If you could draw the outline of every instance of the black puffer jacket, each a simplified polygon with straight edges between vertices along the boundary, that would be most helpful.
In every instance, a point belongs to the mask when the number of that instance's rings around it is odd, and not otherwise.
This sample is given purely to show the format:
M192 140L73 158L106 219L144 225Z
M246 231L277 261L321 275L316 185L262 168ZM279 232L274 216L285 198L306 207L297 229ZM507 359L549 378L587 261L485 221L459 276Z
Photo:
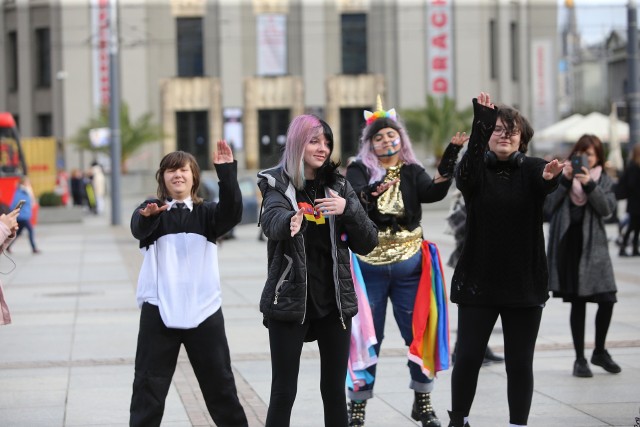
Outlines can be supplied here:
M258 173L258 185L263 196L263 205L260 220L262 229L268 240L268 274L260 303L260 310L267 319L271 318L283 321L304 322L306 314L307 288L307 270L304 239L304 230L308 221L303 220L301 231L292 238L290 234L290 220L297 210L296 191L281 166ZM337 216L329 216L330 234L333 251L333 273L338 311L343 322L357 313L357 298L355 293L351 274L349 249L358 254L368 254L378 243L377 230L373 222L369 220L352 188L343 176L338 175L333 184L324 188L326 197L330 188L346 200L344 214Z

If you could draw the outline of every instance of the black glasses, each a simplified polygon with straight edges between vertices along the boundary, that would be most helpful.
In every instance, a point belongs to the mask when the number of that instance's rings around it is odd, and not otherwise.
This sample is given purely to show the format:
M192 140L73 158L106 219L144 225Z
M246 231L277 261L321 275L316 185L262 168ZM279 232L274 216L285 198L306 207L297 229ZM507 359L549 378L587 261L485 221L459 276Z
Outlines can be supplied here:
M493 134L499 136L503 134L503 132L505 137L509 137L515 135L517 135L521 132L517 129L513 129L510 133L507 128L502 126L496 126L493 131Z

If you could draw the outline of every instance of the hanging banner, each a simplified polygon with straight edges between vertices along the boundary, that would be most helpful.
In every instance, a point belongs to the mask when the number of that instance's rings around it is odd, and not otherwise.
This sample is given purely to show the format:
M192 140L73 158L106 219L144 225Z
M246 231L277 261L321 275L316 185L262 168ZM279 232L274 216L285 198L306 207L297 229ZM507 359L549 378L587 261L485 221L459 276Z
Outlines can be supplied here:
M531 43L531 77L532 85L531 89L532 97L532 124L535 129L540 129L548 127L555 122L555 102L553 82L557 79L554 71L555 63L553 59L553 44L551 39L534 39Z
M260 76L286 75L287 71L286 26L286 16L281 14L262 14L257 16L257 40L258 50L257 73Z
M454 98L453 71L453 57L452 4L453 0L428 0L426 24L427 28L426 37L427 35L427 52L426 56L427 60L428 84L427 92L437 97L447 96L451 98Z
M92 10L92 51L93 63L93 95L94 105L97 109L103 106L109 105L110 95L109 64L109 53L110 31L109 26L110 0L92 0L91 6Z

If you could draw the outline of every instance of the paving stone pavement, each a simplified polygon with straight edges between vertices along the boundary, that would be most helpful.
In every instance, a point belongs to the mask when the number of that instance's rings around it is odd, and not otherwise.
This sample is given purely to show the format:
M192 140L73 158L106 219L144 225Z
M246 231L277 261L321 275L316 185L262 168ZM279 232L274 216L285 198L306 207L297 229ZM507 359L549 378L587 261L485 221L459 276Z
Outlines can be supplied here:
M13 325L0 327L0 427L103 426L127 426L139 315L135 302L135 283L142 258L128 230L129 215L138 200L127 200L123 207L123 226L109 226L109 216L86 216L80 224L41 224L35 229L42 254L31 255L26 237L15 243L12 255L0 254L0 274L13 316ZM535 360L535 388L529 426L544 427L639 426L640 409L640 258L618 259L615 243L610 243L619 290L608 340L609 351L622 368L622 374L612 375L595 366L593 379L574 378L571 373L574 358L568 321L570 306L552 298L544 311ZM223 309L239 395L252 427L264 426L270 387L270 363L267 330L262 326L258 303L266 271L266 243L258 241L258 230L255 225L238 226L233 239L222 242L219 252L223 287ZM367 407L367 427L418 426L410 417L413 394L407 387L406 349L389 312L375 395ZM182 353L167 400L163 426L212 426L190 364ZM503 363L482 368L470 422L474 427L507 426L506 378ZM321 397L319 391L319 361L316 343L307 343L303 349L297 399L293 411L291 426L314 427L323 425ZM438 244L445 259L453 248L453 237L445 233L446 204L425 208L423 221L426 237ZM444 421L450 405L450 370L439 374L433 396L434 408ZM587 349L593 348L595 306L589 306L587 314ZM491 339L491 346L499 354L503 349L499 323ZM451 342L455 341L456 307L450 305Z

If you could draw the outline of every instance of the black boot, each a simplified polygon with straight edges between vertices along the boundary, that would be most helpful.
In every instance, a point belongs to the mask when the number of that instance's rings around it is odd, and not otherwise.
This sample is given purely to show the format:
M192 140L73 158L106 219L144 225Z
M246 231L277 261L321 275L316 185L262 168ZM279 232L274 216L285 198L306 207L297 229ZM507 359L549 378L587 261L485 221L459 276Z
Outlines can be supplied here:
M349 426L364 426L365 416L365 412L366 400L358 401L351 400L349 404L348 412L349 418Z
M423 427L441 427L441 424L436 415L431 403L430 393L415 392L415 396L411 416L416 421L421 422Z
M464 415L465 414L448 411L450 419L450 423L449 423L448 427L470 427L469 423L465 423L464 420Z
M485 353L484 361L488 361L494 363L499 363L504 362L504 358L495 354L491 349L487 346Z

